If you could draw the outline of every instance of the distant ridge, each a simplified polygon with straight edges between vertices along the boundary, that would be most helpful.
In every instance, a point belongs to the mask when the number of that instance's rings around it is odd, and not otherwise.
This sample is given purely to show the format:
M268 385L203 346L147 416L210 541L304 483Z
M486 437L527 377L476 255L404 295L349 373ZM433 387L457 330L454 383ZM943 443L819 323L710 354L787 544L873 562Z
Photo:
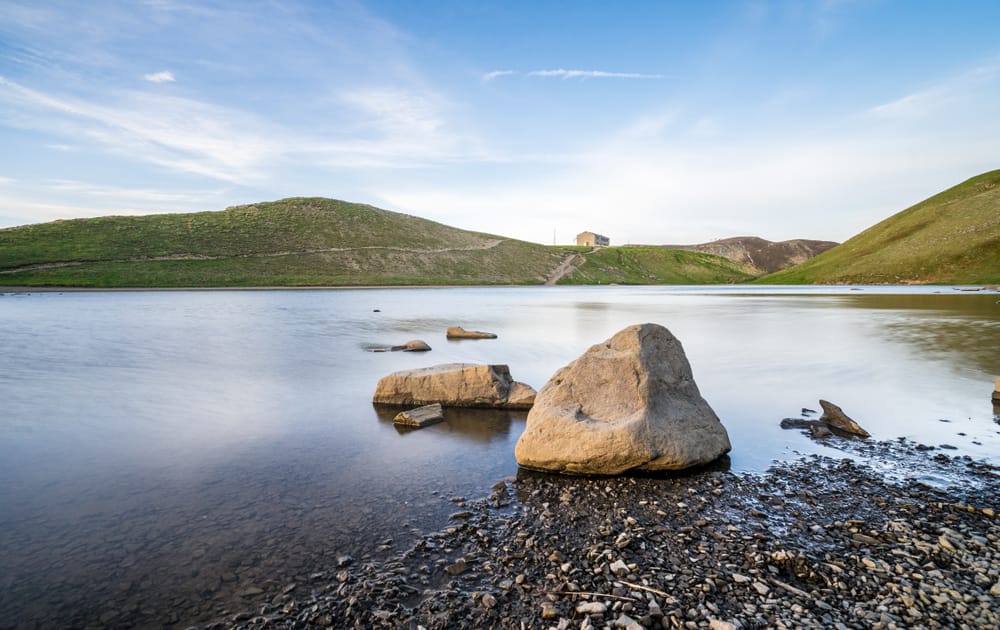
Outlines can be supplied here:
M817 240L798 239L776 242L753 236L744 236L721 239L707 243L692 245L662 245L666 248L701 252L724 257L739 263L749 265L763 274L772 273L796 265L836 246L837 242Z
M1000 284L1000 170L994 170L971 178L886 219L841 244L797 266L770 275L758 281L773 284L901 284Z

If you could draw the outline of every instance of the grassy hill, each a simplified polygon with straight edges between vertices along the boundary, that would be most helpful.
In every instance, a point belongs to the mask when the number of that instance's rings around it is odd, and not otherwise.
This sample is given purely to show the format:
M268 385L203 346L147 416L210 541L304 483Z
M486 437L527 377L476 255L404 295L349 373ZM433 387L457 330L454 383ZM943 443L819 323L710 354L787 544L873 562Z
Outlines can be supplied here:
M560 280L559 284L722 284L745 282L759 275L753 267L716 255L651 246L605 247L585 255L585 261L571 274Z
M723 258L685 252L610 249L586 256L577 248L547 246L458 229L408 215L383 210L370 206L320 198L294 198L210 212L69 220L0 230L0 286L133 288L140 287L193 287L542 284L560 268L572 273L562 283L705 283L742 281L750 276ZM573 273L573 262L584 264Z
M565 253L540 245L457 229L419 218L359 204L319 198L295 198L230 208L225 211L128 217L117 216L54 222L0 230L0 286L126 287L276 286L540 283L565 257Z
M1000 283L1000 170L995 170L972 178L890 217L843 243L799 265L770 275L757 281L772 284L864 284L887 283L972 284Z

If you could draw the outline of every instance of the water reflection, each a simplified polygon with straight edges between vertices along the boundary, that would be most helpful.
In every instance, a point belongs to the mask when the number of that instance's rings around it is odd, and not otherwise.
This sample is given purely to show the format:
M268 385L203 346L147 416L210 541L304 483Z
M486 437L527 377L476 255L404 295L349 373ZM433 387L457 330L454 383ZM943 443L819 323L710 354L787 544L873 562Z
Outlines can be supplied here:
M393 423L394 416L407 407L373 404L373 408L379 421L385 423L390 423L401 436L413 435L417 433L433 434L435 439L454 439L486 445L499 442L505 443L520 436L528 411L447 407L443 410L444 422L420 428ZM517 429L513 430L515 424Z

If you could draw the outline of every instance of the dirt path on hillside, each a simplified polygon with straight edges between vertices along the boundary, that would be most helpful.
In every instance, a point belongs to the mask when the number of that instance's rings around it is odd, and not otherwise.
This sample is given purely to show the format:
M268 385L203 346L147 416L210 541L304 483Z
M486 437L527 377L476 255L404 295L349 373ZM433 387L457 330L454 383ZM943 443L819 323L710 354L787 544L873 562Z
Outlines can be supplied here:
M543 284L549 286L555 285L562 278L573 273L585 262L585 258L583 254L574 253L566 258L552 273ZM592 253L595 249L587 253Z
M367 246L348 248L324 248L255 253L235 255L204 255L188 253L182 253L159 256L139 256L117 259L101 259L31 264L0 270L0 274L12 274L26 271L68 267L91 263L151 262L156 261L201 260L217 260L231 258L262 258L368 250L377 250L398 251L417 254L432 254L462 251L475 251L493 249L502 243L504 239L488 239L479 244L461 247L422 249L388 246Z

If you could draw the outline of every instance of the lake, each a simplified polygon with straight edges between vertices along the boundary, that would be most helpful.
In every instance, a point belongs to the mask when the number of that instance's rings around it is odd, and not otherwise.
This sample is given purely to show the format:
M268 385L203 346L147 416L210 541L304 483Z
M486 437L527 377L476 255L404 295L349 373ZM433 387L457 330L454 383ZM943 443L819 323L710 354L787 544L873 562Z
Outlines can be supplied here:
M491 411L449 411L447 422L417 431L399 430L369 402L378 378L392 371L449 362L507 363L514 378L540 388L554 371L630 323L663 323L682 341L702 393L726 425L734 446L728 464L735 471L762 472L773 462L817 451L844 456L778 424L830 399L880 440L904 437L996 464L1000 433L990 396L1000 369L1000 294L939 287L534 287L259 291L163 291L2 294L0 302L0 627L101 624L115 626L187 625L251 607L351 555L356 560L404 550L419 533L443 528L459 497L484 497L495 482L518 472L512 452L527 414ZM496 332L497 340L446 341L444 331L450 325ZM367 348L401 343L420 338L433 346L431 353L369 352Z

